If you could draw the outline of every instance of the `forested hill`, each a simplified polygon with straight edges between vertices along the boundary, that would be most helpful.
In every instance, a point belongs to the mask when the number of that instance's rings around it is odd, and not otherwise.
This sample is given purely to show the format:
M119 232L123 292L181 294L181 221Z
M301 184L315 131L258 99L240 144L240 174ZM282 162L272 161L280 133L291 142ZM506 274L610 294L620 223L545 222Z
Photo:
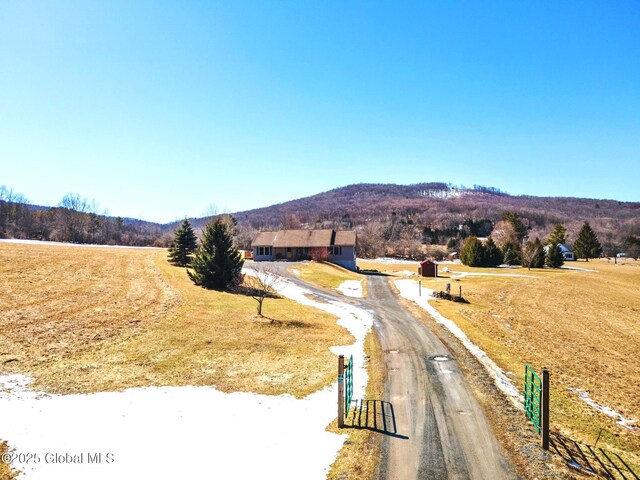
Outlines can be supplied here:
M640 226L640 202L621 202L617 201L562 197L513 196L491 187L476 186L472 188L456 187L443 183L423 183L411 185L379 184L357 184L339 188L315 195L263 208L240 212L234 214L238 221L260 229L276 228L286 221L296 221L311 226L318 223L333 222L343 223L345 227L357 225L372 221L385 221L394 218L437 228L444 228L462 223L467 219L477 220L486 219L498 222L506 211L515 211L528 220L532 228L558 223L568 224L589 220L604 227L625 230L634 230Z
M612 251L620 247L625 236L640 236L640 203L577 198L560 198L510 195L492 187L475 186L471 188L459 187L444 183L436 182L410 185L380 184L355 184L275 205L233 214L238 223L236 231L239 246L247 248L258 230L289 228L355 228L364 248L367 238L375 245L383 245L386 250L393 250L404 243L404 251L419 249L419 245L449 245L450 249L457 248L467 235L487 236L493 233L506 212L517 212L528 229L529 237L545 238L555 224L562 223L567 227L570 243L585 220L589 221L603 244L609 244ZM66 195L59 207L35 207L22 196L0 186L0 237L31 238L78 242L163 246L170 242L177 223L161 225L132 219L114 218L94 213L89 202L76 195ZM190 219L196 229L201 228L208 218Z

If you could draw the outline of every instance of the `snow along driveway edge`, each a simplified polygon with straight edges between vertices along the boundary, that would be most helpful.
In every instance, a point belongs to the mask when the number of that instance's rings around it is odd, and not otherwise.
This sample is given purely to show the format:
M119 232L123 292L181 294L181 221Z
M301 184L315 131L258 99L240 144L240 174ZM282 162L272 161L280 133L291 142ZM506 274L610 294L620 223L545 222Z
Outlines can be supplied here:
M439 313L428 301L431 297L432 290L422 288L423 296L419 296L417 281L408 279L393 280L402 297L415 303L429 313L437 323L441 324L451 332L455 337L459 339L469 352L475 356L485 368L494 381L497 387L507 396L514 406L523 410L523 398L520 394L515 386L495 362L480 348L471 341L457 324Z

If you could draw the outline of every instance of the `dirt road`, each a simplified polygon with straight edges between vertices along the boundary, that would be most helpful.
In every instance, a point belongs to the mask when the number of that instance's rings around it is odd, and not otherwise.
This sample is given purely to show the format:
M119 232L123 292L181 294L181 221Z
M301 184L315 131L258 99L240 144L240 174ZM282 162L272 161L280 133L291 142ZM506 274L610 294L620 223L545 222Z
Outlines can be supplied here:
M375 325L379 332L387 367L386 398L382 400L389 403L394 416L394 435L385 435L383 442L383 456L380 469L380 479L408 480L413 479L470 479L493 480L517 478L514 470L502 452L479 405L469 390L455 359L438 338L403 306L389 286L387 278L382 276L370 276L367 283L368 297L364 300L355 300L304 284L306 288L325 298L356 304L373 312ZM289 276L282 264L275 264L280 272ZM296 279L296 283L304 283Z

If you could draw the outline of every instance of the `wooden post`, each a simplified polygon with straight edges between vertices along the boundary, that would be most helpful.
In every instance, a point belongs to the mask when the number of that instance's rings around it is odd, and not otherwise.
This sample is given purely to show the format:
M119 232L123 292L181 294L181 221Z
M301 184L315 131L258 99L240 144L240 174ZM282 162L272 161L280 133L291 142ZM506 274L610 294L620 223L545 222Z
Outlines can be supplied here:
M462 287L460 284L459 289L459 299L462 299Z
M421 285L422 287L421 283L421 280L419 280L419 296L421 296Z
M339 354L338 365L338 428L344 428L344 356Z
M550 383L549 378L550 376L547 368L542 368L542 409L541 416L542 446L543 450L549 450L549 386Z

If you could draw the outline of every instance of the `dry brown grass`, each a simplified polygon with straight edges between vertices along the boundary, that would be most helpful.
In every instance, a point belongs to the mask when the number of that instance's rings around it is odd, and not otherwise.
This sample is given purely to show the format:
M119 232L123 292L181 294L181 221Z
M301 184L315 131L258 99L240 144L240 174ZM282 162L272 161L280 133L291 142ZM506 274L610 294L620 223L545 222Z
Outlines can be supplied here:
M255 317L255 301L248 296L204 290L192 284L183 269L167 264L165 250L106 249L0 244L0 324L4 335L0 345L4 372L26 373L33 376L38 387L57 393L82 393L117 390L129 387L155 385L213 385L223 391L250 391L267 394L289 393L301 397L334 381L335 358L327 348L332 345L350 343L354 340L345 329L336 325L334 316L286 299L267 299L264 312L270 319Z
M441 284L450 280L454 292L463 284L463 296L471 302L467 305L440 300L432 303L445 316L455 321L475 344L479 345L503 369L514 373L513 377L521 392L524 364L529 363L538 371L545 365L552 373L552 426L573 439L593 445L599 432L603 430L598 446L621 452L636 465L640 465L640 431L630 432L605 415L597 412L580 400L569 388L586 389L594 400L613 408L628 418L640 420L640 398L637 393L640 381L640 270L637 263L629 261L617 266L604 260L596 261L571 263L567 265L597 269L598 273L566 270L527 270L477 269L461 266L449 266L454 272L469 271L525 274L533 278L501 277L468 277L460 279L440 279Z
M333 480L343 479L358 480L372 480L376 478L380 459L382 437L380 433L365 429L355 429L351 428L339 429L335 420L327 430L338 433L348 433L348 440L341 449L326 478ZM375 330L371 330L365 340L365 352L369 358L367 368L369 376L366 392L366 400L380 400L384 398L385 375L385 368L382 349Z
M0 461L0 480L12 480L16 478L19 473L11 468L11 466L1 460ZM0 441L0 456L5 454L9 452L8 444L4 441Z
M127 249L80 248L67 246L0 244L0 324L3 334L0 338L0 363L4 372L24 372L46 363L62 362L71 355L123 336L136 334L172 311L179 302L179 295L165 281L155 265L154 258L156 251Z
M351 280L361 281L363 285L363 294L366 294L366 277L337 265L329 263L320 263L312 261L307 263L301 264L295 267L289 268L289 271L297 276L304 281L320 287L333 290L339 287L344 281Z

